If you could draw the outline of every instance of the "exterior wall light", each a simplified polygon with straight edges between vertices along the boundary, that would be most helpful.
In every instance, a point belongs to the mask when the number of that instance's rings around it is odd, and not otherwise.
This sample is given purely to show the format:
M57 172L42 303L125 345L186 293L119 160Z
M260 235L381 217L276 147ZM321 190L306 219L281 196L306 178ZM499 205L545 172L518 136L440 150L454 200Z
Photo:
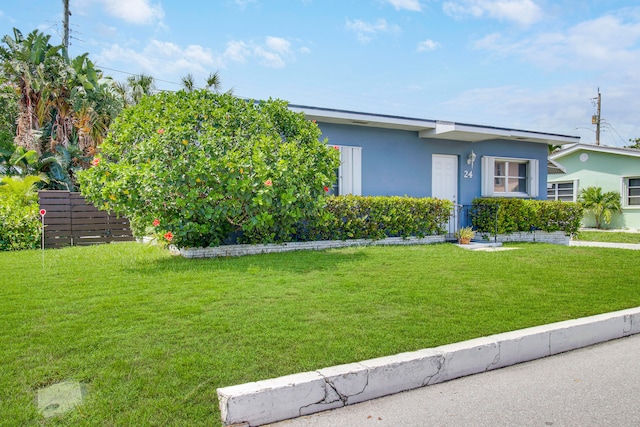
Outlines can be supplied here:
M473 166L476 159L476 155L473 150L472 150L470 154L468 155L467 164L471 165L471 169L473 169Z

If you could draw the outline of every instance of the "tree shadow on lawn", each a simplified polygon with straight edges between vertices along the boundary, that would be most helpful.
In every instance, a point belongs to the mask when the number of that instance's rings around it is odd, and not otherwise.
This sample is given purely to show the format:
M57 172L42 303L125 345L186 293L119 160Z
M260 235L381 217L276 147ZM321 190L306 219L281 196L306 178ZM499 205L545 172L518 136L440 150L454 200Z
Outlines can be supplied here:
M154 275L164 271L173 273L202 271L202 273L225 271L240 273L257 273L261 271L276 271L296 273L308 273L316 271L324 271L333 269L337 266L347 263L358 263L370 256L360 248L344 248L339 250L332 249L322 250L305 250L282 253L261 254L236 257L199 258L184 258L180 256L173 256L160 259L131 268L131 272L142 274Z

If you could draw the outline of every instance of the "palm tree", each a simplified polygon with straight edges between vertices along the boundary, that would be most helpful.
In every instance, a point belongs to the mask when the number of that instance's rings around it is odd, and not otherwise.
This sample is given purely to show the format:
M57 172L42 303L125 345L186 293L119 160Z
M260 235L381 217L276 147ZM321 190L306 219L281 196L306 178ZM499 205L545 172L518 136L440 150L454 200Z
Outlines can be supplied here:
M190 73L185 76L181 78L181 83L182 85L184 90L188 92L192 92L195 88L194 78L192 74Z
M222 89L222 83L220 75L218 71L210 73L206 81L206 90L212 90L216 93L220 93ZM233 90L232 88L225 93L233 96Z
M43 150L40 139L42 135L42 126L50 119L52 105L50 100L65 95L60 92L60 84L67 76L67 66L62 53L62 45L54 46L49 43L50 36L35 30L24 37L19 30L14 29L14 37L6 36L1 39L6 46L0 46L1 73L4 80L15 89L19 95L16 143L28 150L34 150L40 155Z
M127 81L128 91L127 89L128 98L126 101L128 105L133 105L138 104L141 99L145 96L151 95L155 90L155 81L152 76L144 74L140 74L138 75L127 77Z
M589 187L584 189L580 192L578 200L584 207L586 211L591 213L595 216L596 228L600 229L603 223L608 224L611 222L612 216L613 214L621 211L620 193L613 191L604 193L600 187Z

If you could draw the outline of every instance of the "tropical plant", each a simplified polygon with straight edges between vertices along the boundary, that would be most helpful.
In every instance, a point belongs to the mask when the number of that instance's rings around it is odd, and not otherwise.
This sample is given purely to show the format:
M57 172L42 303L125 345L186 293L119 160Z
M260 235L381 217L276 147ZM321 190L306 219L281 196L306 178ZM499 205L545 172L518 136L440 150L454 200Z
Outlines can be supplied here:
M185 76L181 78L181 82L183 89L189 92L194 90L195 88L195 84L193 74L190 73Z
M222 89L222 83L220 75L218 71L209 74L206 80L205 85L205 89L212 91L216 93L221 93ZM189 92L197 89L197 88L193 74L190 73L185 76L181 78L182 89ZM231 89L225 93L232 95L234 91Z
M599 187L587 187L580 191L578 200L583 206L585 211L594 215L596 228L601 228L603 224L610 224L613 214L621 211L620 193L613 191L605 192Z
M41 182L46 182L47 178L43 176L34 176L30 175L23 178L19 177L2 177L0 180L0 195L3 199L12 198L16 198L21 203L27 204L34 201L37 201L37 185Z
M455 233L455 237L459 240L460 243L467 244L471 241L470 240L474 238L475 234L475 233L472 227L462 227Z
M1 40L7 46L0 46L0 53L2 77L19 95L16 143L28 150L34 150L39 154L43 152L40 142L41 130L46 120L50 115L50 100L61 95L56 89L67 74L66 65L61 53L62 46L54 46L49 43L50 36L44 34L38 31L32 31L25 38L19 30L14 29L14 37L6 36Z
M123 100L125 106L134 105L138 104L143 97L152 95L156 91L155 80L152 76L142 73L142 74L130 76L127 78L126 83L118 83L115 85Z
M15 28L13 37L5 36L2 40L5 46L0 46L0 81L17 95L16 110L15 144L23 149L25 154L34 152L41 158L37 163L31 158L21 157L21 161L27 161L29 167L21 165L19 170L22 175L36 172L49 174L52 189L75 189L75 171L89 165L86 159L93 157L97 146L103 139L111 122L123 107L123 101L112 80L105 77L84 54L70 61L65 55L61 45L55 46L49 43L50 37L34 30L25 37Z
M273 100L256 102L203 90L165 92L141 99L140 103L124 110L114 123L91 168L78 174L82 193L98 207L128 216L137 235L151 227L180 247L217 246L224 241L271 242L292 240L300 222L318 215L324 204L326 189L332 184L339 161L339 152L320 140L320 131L316 124L305 119L303 114L290 111L285 101Z

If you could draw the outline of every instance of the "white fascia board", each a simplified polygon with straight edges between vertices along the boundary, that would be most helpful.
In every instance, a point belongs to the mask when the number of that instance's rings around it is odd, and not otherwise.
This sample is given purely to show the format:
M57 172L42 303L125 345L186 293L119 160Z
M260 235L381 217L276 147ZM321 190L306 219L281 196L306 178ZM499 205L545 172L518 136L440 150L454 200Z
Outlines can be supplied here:
M415 118L358 112L294 105L288 105L291 111L304 113L306 118L323 122L367 126L373 127L419 131L435 127L435 121Z
M596 152L620 155L634 157L640 157L640 150L637 150L625 148L612 147L599 145L583 144L576 144L567 148L552 154L550 157L552 159L556 159L561 158L581 150L583 151Z
M307 106L290 104L288 108L292 111L305 113L306 119L329 123L366 126L371 127L417 131L420 138L431 138L435 139L474 142L496 139L511 140L519 140L531 142L557 145L562 144L579 143L580 137L555 134L467 124L444 121L439 121L389 115L368 113Z
M553 160L550 158L548 158L548 173L551 174L557 175L558 174L566 174L566 168L557 162Z
M495 139L518 140L548 144L560 144L575 143L579 141L579 137L538 132L483 126L455 123L451 122L437 121L435 129L420 131L420 138L426 138L445 139L475 142Z

